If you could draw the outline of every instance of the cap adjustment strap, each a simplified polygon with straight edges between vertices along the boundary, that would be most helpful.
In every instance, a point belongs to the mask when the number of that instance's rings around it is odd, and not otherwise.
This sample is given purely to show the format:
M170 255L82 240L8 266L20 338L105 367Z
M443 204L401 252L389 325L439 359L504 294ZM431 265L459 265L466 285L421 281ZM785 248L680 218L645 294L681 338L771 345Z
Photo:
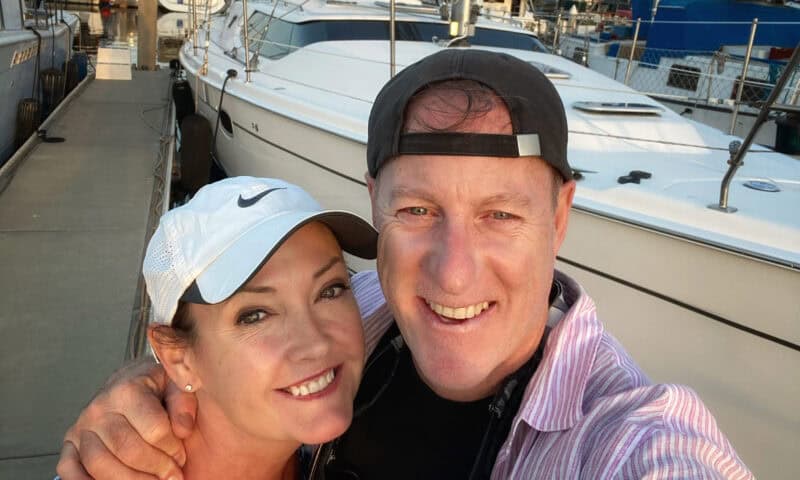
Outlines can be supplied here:
M442 155L506 157L541 156L541 151L538 134L519 134L515 135L470 133L458 132L421 132L419 133L406 133L401 135L398 144L398 154L419 154Z

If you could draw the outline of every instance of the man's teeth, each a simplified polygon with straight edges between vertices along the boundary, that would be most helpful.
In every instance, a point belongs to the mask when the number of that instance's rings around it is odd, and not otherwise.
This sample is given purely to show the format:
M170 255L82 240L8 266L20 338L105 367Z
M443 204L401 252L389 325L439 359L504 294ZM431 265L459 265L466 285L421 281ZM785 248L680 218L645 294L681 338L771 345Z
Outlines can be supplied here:
M489 307L489 303L485 301L477 304L464 307L454 307L444 306L430 301L426 301L433 311L439 315L447 318L460 320L473 318L481 313Z
M290 387L287 389L292 396L299 397L306 396L320 391L324 389L333 382L335 377L334 370L332 369L318 377L302 384Z

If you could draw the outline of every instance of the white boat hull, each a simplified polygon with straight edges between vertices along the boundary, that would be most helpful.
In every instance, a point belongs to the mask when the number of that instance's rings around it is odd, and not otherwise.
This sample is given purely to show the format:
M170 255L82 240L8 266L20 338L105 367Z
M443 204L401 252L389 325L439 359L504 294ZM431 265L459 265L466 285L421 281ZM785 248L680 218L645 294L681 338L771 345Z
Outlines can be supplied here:
M79 25L77 17L65 13L65 21L70 24L70 29L64 23L56 23L53 28L42 28L37 30L41 37L41 46L39 47L36 35L29 30L0 30L0 65L4 65L0 72L0 84L4 88L0 96L0 166L13 154L16 128L18 105L22 99L35 96L34 85L37 68L37 50L39 71L50 68L61 69L71 50L73 39L71 33L75 34Z

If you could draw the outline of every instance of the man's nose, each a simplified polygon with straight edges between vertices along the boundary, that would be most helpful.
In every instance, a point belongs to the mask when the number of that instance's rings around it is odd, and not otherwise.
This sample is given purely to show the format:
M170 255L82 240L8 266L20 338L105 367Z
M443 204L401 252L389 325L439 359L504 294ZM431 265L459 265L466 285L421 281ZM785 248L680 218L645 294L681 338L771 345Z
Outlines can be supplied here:
M475 278L476 268L476 257L474 233L466 221L456 218L446 220L440 225L433 239L433 243L425 261L426 271L444 293L456 294L462 293Z
M299 311L295 314L290 322L291 326L287 330L288 354L289 360L297 362L324 358L328 353L331 347L331 339L322 327L322 319L317 318L312 309L307 308Z

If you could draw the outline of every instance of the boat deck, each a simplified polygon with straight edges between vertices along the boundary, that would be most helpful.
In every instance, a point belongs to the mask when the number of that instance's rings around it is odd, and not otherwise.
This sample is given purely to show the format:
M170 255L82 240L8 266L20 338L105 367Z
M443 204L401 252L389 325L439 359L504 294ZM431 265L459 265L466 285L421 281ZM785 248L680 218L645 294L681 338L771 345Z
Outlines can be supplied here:
M168 107L169 71L134 72L132 81L90 80L81 85L48 121L48 136L65 137L65 143L36 143L25 155L12 158L0 173L0 334L0 478L53 478L64 432L105 379L125 359L133 317L137 317L139 274L153 198L159 195L160 180L170 161L162 144L165 111Z

